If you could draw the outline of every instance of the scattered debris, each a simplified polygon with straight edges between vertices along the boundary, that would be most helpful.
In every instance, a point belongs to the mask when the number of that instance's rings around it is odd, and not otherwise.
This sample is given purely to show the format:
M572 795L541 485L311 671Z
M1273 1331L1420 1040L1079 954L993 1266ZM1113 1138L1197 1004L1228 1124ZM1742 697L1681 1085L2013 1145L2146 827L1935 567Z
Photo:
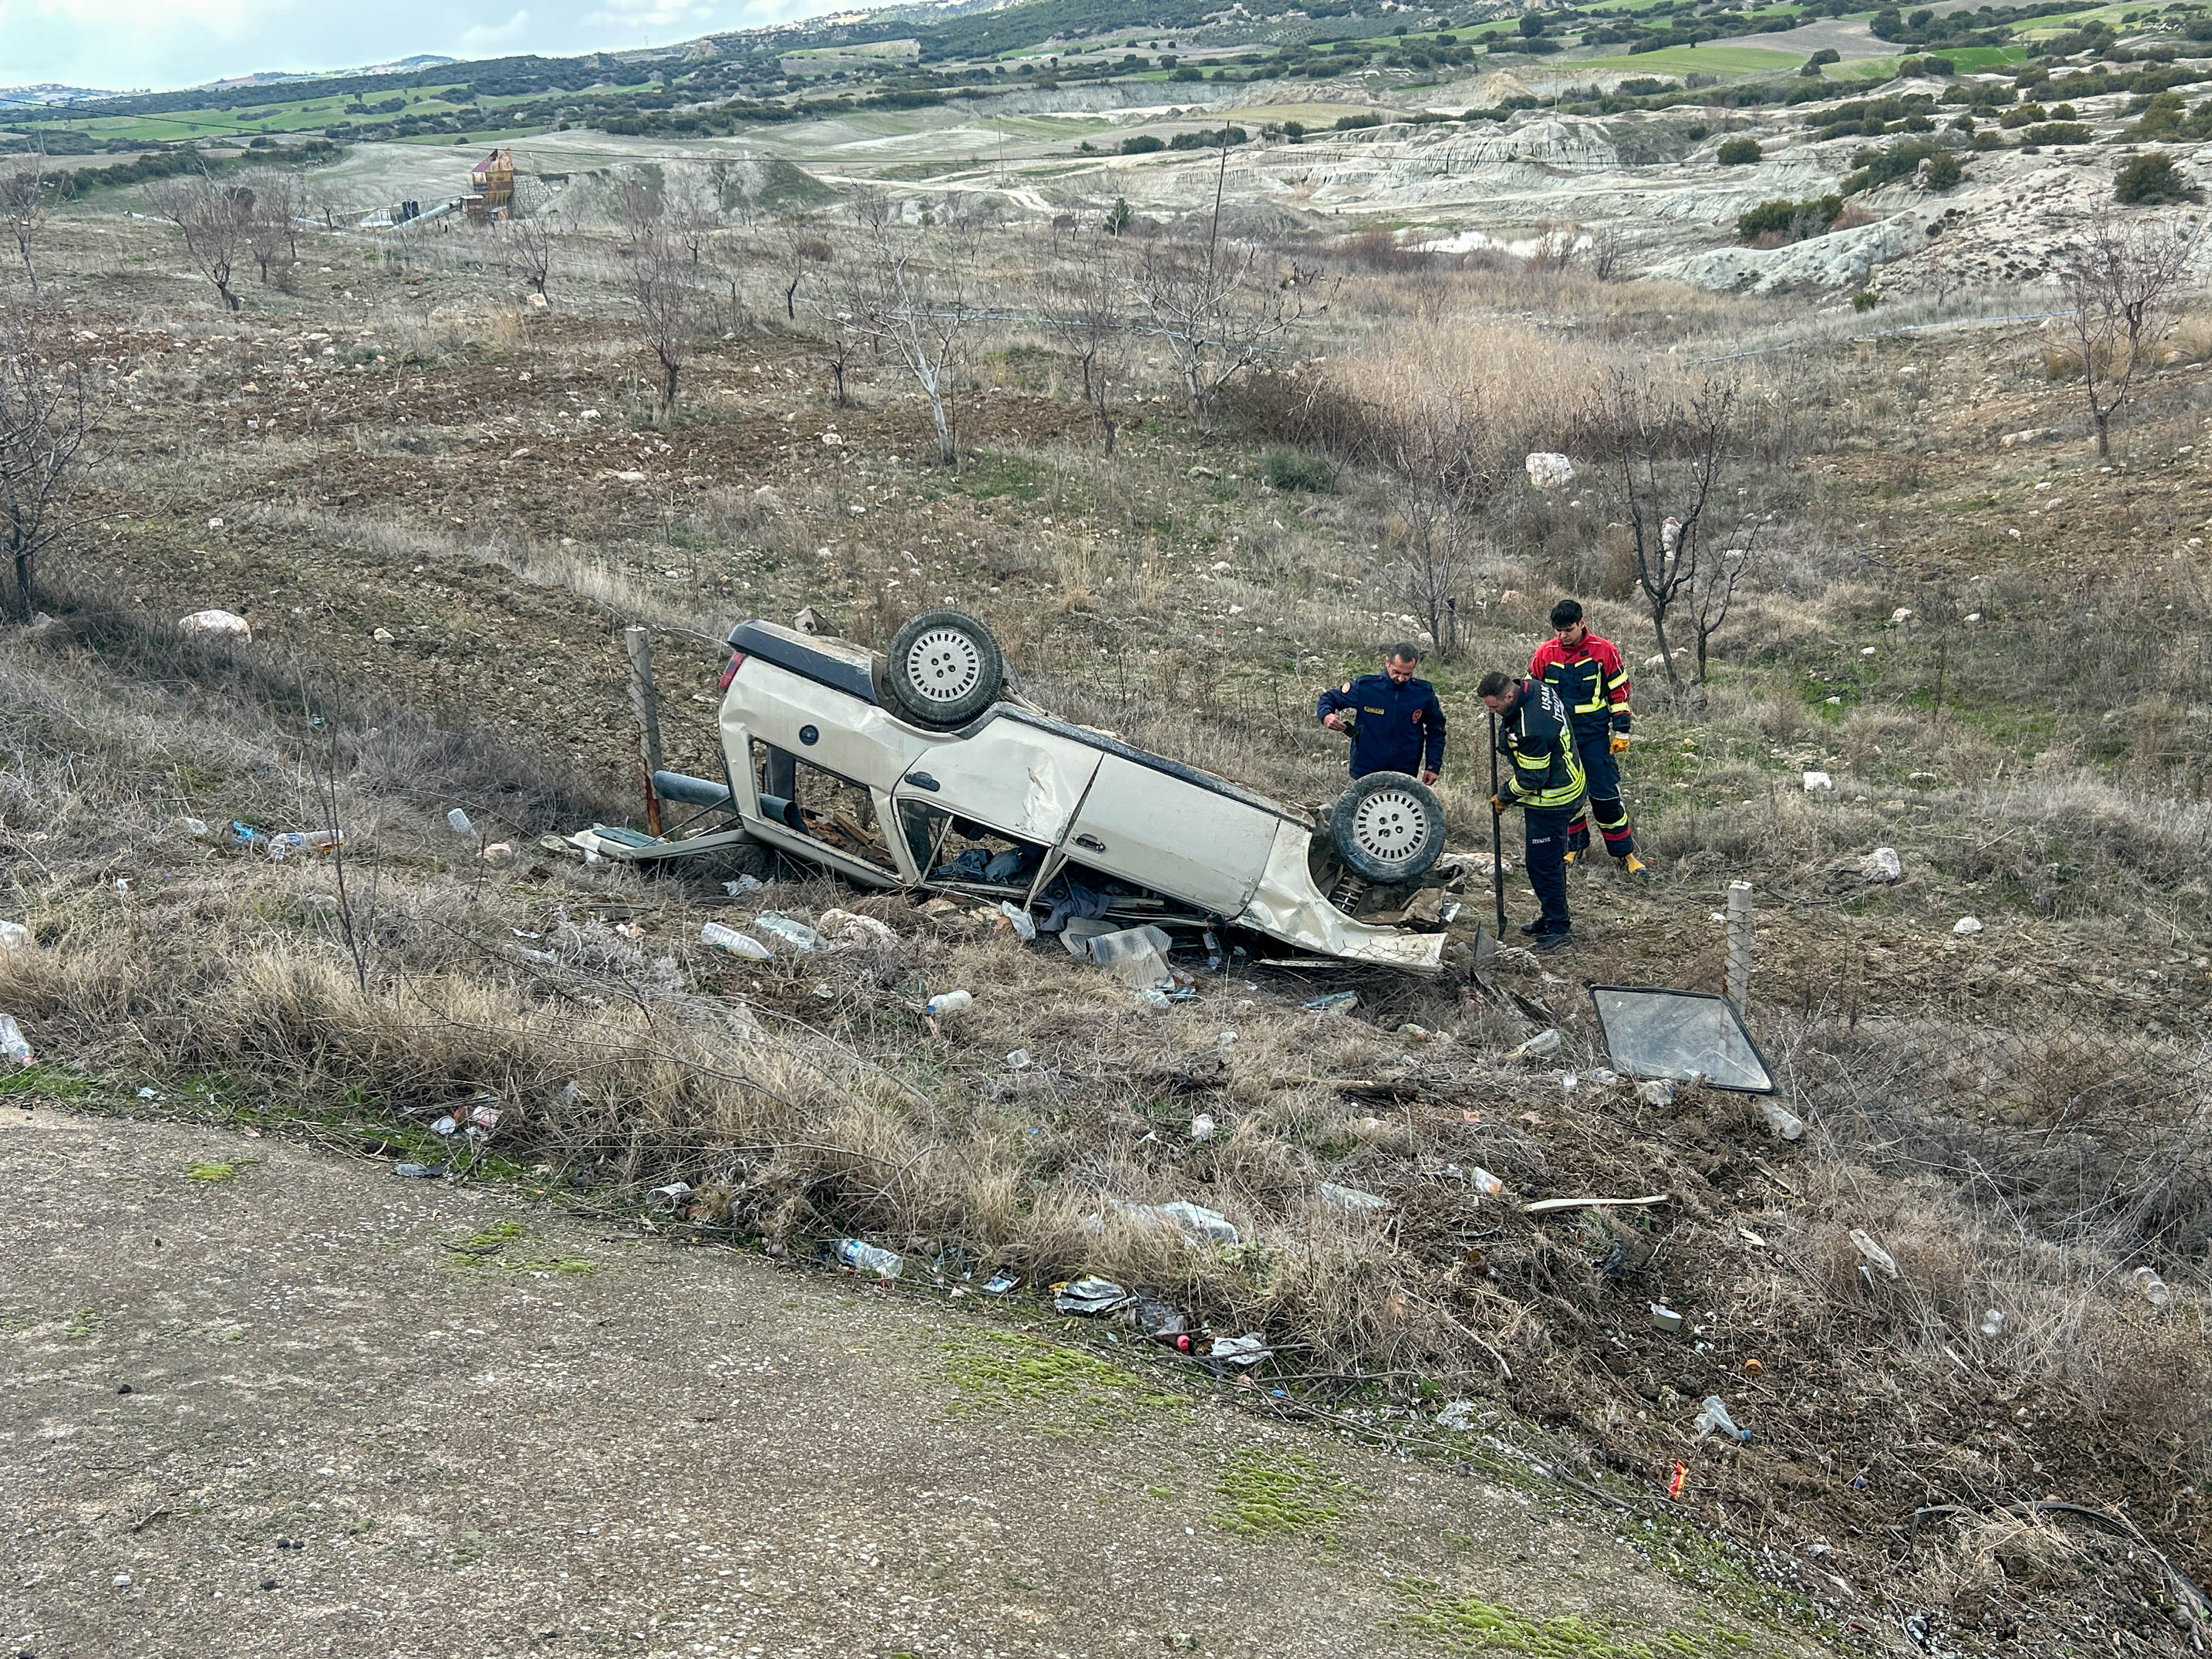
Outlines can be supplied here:
M1633 1198L1583 1197L1545 1199L1525 1204L1522 1206L1523 1214L1537 1215L1577 1208L1642 1207L1654 1206L1669 1201L1671 1194L1664 1193Z
M1984 924L1976 917L1969 915L1961 918L1954 925L1953 931L1955 935L1972 936L1984 931Z
M394 1165L392 1174L402 1178L423 1179L441 1179L447 1172L446 1165L427 1166L420 1163L403 1162Z
M458 807L449 810L446 816L446 821L455 834L465 838L473 838L477 832L472 822L466 812L463 809Z
M1200 1113L1194 1115L1190 1121L1188 1131L1190 1139L1195 1142L1202 1142L1212 1139L1216 1132L1216 1121L1210 1114Z
M1273 1350L1261 1334L1253 1333L1240 1336L1215 1338L1209 1352L1211 1358L1237 1365L1249 1366L1273 1357Z
M1826 770L1805 770L1802 775L1802 790L1807 793L1832 791L1833 787L1832 777Z
M1984 1311L1978 1322L1979 1334L1984 1337L1992 1339L1999 1335L2002 1328L2005 1316L2002 1310L1990 1308Z
M652 1196L662 1200L668 1208L675 1209L691 1195L694 1189L688 1182L678 1181L652 1190Z
M1494 1198L1502 1195L1504 1190L1504 1183L1502 1179L1478 1164L1472 1170L1468 1177L1468 1183L1481 1195Z
M1674 1462L1671 1475L1666 1489L1668 1498L1678 1502L1686 1486L1688 1471L1687 1465L1680 1459Z
M1748 1443L1752 1437L1749 1431L1738 1427L1732 1419L1723 1401L1717 1395L1707 1395L1693 1424L1698 1438L1702 1438L1717 1431L1740 1443Z
M1032 1057L1025 1047L1009 1052L1006 1057L1006 1063L1011 1070L1019 1071L1026 1069L1032 1064Z
M2150 1304L2162 1311L2173 1306L2174 1297L2171 1288L2154 1269L2146 1266L2135 1270L2133 1277L2139 1289ZM0 1025L0 1041L4 1041L5 1025Z
M1448 1402L1438 1410L1435 1421L1438 1426L1449 1431L1462 1432L1474 1431L1480 1425L1480 1414L1484 1408L1479 1401L1457 1400Z
M890 927L875 918L833 908L820 917L819 934L844 944L862 946L887 946L896 944L897 936Z
M1015 936L1024 943L1034 942L1037 935L1036 921L1027 910L1008 901L999 901L995 907L996 913L1003 917Z
M1653 1080L1641 1083L1638 1088L1638 1097L1646 1103L1657 1107L1665 1107L1672 1104L1674 1098L1675 1090L1674 1083L1667 1080Z
M1854 1228L1847 1234L1850 1241L1867 1263L1882 1273L1885 1278L1893 1280L1899 1277L1899 1269L1894 1259L1863 1229Z
M756 916L754 926L783 940L794 949L803 952L811 952L822 944L822 935L809 925L774 912L762 912Z
M1504 1058L1508 1060L1535 1059L1553 1054L1560 1048L1563 1039L1561 1032L1556 1027L1539 1033L1509 1052Z
M1315 998L1302 1004L1303 1008L1318 1012L1350 1013L1360 1005L1356 992L1346 991Z
M1651 1304L1650 1307L1650 1322L1654 1329L1667 1334L1680 1334L1685 1328L1686 1322L1683 1314L1658 1304Z
M1124 1305L1131 1300L1130 1293L1115 1282L1090 1275L1073 1281L1053 1285L1054 1310L1063 1313L1090 1316L1109 1312Z
M997 1297L1009 1295L1023 1283L1022 1275L1004 1268L995 1271L981 1287L984 1293Z
M0 1013L0 1057L19 1068L32 1064L35 1056L12 1015Z
M342 832L332 830L306 832L293 831L269 835L264 843L267 856L273 860L281 860L295 852L326 854L335 850L344 840Z
M34 943L31 929L23 924L9 921L0 921L0 949L15 949L26 947Z
M731 896L737 897L765 890L768 884L751 875L746 874L722 884L724 891Z
M1338 1208L1351 1212L1371 1212L1390 1208L1389 1200L1361 1189L1326 1182L1318 1186L1319 1195L1327 1202Z
M1758 1101L1758 1105L1770 1128L1777 1137L1786 1141L1796 1141L1803 1136L1805 1127L1802 1120L1771 1097L1760 1097Z
M903 1267L903 1258L897 1254L859 1240L847 1238L838 1241L834 1249L837 1259L858 1274L865 1274L887 1280L900 1279Z
M718 922L708 921L702 926L701 937L704 943L750 960L765 961L773 960L773 953L764 944L747 934Z
M957 989L932 997L925 1003L925 1012L933 1017L963 1012L973 1006L973 994L966 989Z
M1226 1217L1215 1211L1182 1200L1154 1206L1123 1204L1119 1206L1134 1218L1174 1224L1194 1234L1226 1245L1239 1243L1239 1231Z

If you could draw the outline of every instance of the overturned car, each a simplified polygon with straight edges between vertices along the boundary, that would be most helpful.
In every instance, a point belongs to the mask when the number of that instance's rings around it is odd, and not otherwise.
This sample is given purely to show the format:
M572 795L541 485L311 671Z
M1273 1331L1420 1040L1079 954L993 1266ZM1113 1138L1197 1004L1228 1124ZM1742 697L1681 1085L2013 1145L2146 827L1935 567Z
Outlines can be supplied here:
M732 629L719 718L724 780L655 773L655 793L690 816L659 837L600 824L574 839L606 857L648 864L758 844L868 886L948 890L1036 911L1048 930L1076 915L1181 927L1243 929L1299 951L1421 971L1439 966L1452 906L1433 887L1409 907L1444 849L1443 811L1433 793L1414 778L1389 772L1360 778L1330 807L1305 811L1040 710L1016 691L990 629L964 612L933 610L902 627L886 652L752 620ZM1378 890L1394 896L1398 920L1359 919Z

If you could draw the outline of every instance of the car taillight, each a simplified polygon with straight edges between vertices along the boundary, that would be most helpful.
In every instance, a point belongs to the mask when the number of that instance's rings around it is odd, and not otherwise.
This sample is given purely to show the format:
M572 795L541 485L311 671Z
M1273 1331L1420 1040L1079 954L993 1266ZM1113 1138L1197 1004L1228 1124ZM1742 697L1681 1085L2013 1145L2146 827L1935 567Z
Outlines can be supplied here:
M744 659L744 653L733 653L729 661L719 676L718 689L726 692Z

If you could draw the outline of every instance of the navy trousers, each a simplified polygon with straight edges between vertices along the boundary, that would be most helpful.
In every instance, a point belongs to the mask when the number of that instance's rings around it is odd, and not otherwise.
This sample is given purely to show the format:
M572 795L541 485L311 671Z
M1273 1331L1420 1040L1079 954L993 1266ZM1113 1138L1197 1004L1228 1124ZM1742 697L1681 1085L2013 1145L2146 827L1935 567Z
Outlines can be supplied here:
M1572 806L1552 808L1524 807L1525 853L1527 873L1540 904L1540 919L1547 931L1563 932L1570 927L1565 859L1570 825L1580 817L1583 808L1579 803Z
M1569 829L1568 851L1578 853L1587 851L1589 846L1589 820L1595 817L1608 854L1617 860L1624 860L1635 851L1632 826L1622 800L1616 759L1610 752L1610 731L1592 737L1577 736L1577 754L1585 774L1587 792L1587 814L1578 811Z

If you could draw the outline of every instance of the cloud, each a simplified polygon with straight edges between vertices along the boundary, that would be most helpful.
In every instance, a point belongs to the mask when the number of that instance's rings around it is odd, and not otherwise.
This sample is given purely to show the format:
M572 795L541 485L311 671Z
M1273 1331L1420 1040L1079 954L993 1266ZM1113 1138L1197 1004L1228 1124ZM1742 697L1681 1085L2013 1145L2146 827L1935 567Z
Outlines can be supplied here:
M526 9L517 9L505 24L495 27L478 26L465 29L455 41L455 55L468 57L498 55L525 40L531 15Z
M831 10L830 0L531 0L526 11L514 0L381 0L374 6L309 4L307 0L0 0L0 85L45 82L115 89L178 88L262 71L307 72L362 66L428 52L465 57L524 52L557 56L676 40Z

